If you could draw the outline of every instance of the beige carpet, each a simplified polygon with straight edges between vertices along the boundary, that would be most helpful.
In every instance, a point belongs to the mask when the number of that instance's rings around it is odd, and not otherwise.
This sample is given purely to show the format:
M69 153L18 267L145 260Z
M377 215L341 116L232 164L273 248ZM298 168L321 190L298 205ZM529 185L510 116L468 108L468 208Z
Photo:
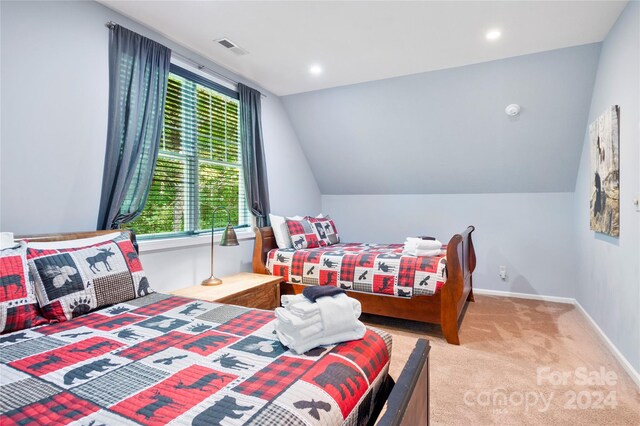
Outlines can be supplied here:
M511 425L640 425L640 391L604 345L580 312L572 305L522 299L486 296L476 296L476 302L469 304L460 329L461 346L447 345L438 326L368 315L361 317L367 324L386 330L393 335L393 350L391 366L391 376L397 378L418 337L426 337L430 342L430 378L431 422L437 425L486 425L490 424ZM600 378L603 371L605 378L591 384L586 380Z

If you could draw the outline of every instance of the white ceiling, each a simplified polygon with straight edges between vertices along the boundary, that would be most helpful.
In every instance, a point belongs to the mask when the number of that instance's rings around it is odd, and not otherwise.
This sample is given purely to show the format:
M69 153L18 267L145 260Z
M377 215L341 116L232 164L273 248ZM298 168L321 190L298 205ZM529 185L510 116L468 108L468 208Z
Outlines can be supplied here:
M102 4L154 29L168 38L259 84L277 95L285 95L465 65L560 48L602 41L627 2L623 1L469 1L407 1L147 1L99 0ZM212 41L226 36L250 53L244 56L237 56ZM503 35L498 41L488 42L484 34L491 28L500 28ZM312 76L308 71L310 64L319 63L325 71L319 76Z

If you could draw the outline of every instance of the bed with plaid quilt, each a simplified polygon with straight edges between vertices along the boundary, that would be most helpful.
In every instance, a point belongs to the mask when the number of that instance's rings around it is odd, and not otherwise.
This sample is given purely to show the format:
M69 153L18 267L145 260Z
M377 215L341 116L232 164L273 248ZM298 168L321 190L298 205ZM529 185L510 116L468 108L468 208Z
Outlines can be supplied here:
M0 421L2 425L50 424L101 425L143 424L210 425L354 425L367 423L388 371L392 337L381 331L368 329L363 339L314 349L302 355L295 355L280 344L274 333L275 313L154 293L147 296L110 307L64 322L37 327L0 336Z
M343 243L324 247L308 249L274 249L268 253L266 267L271 274L284 277L285 281L293 284L338 286L344 289L362 292L409 298L415 295L432 295L440 289L446 280L446 246L443 246L442 255L429 257L421 257L402 255L403 244L383 244Z

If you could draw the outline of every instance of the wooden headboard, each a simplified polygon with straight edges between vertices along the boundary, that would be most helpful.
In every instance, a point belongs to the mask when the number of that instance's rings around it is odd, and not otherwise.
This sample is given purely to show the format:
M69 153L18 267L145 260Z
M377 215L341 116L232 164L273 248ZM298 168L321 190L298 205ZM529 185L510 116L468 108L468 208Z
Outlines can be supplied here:
M252 264L253 264L253 272L263 274L269 274L266 268L267 253L268 254L270 250L277 248L275 236L271 227L263 227L258 229L257 227Z
M129 234L129 237L137 253L138 251L138 245L135 233L129 230L99 230L97 231L74 232L68 233L42 234L30 235L21 235L16 237L15 239L26 239L31 242L49 242L88 238L119 232L124 232Z

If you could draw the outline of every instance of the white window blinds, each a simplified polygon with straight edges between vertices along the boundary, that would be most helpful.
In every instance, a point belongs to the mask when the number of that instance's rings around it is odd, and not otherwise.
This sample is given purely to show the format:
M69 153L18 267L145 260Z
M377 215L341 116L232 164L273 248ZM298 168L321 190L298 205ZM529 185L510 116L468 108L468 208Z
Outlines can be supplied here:
M239 106L237 93L223 86L218 85L172 64L168 83L164 117L163 131L158 158L146 206L142 214L128 225L141 235L149 235L192 234L211 229L211 214L216 207L224 207L230 211L232 225L239 227L250 225L250 218L246 203L242 167L239 121ZM216 215L215 228L221 228L227 225L227 215L220 210Z

